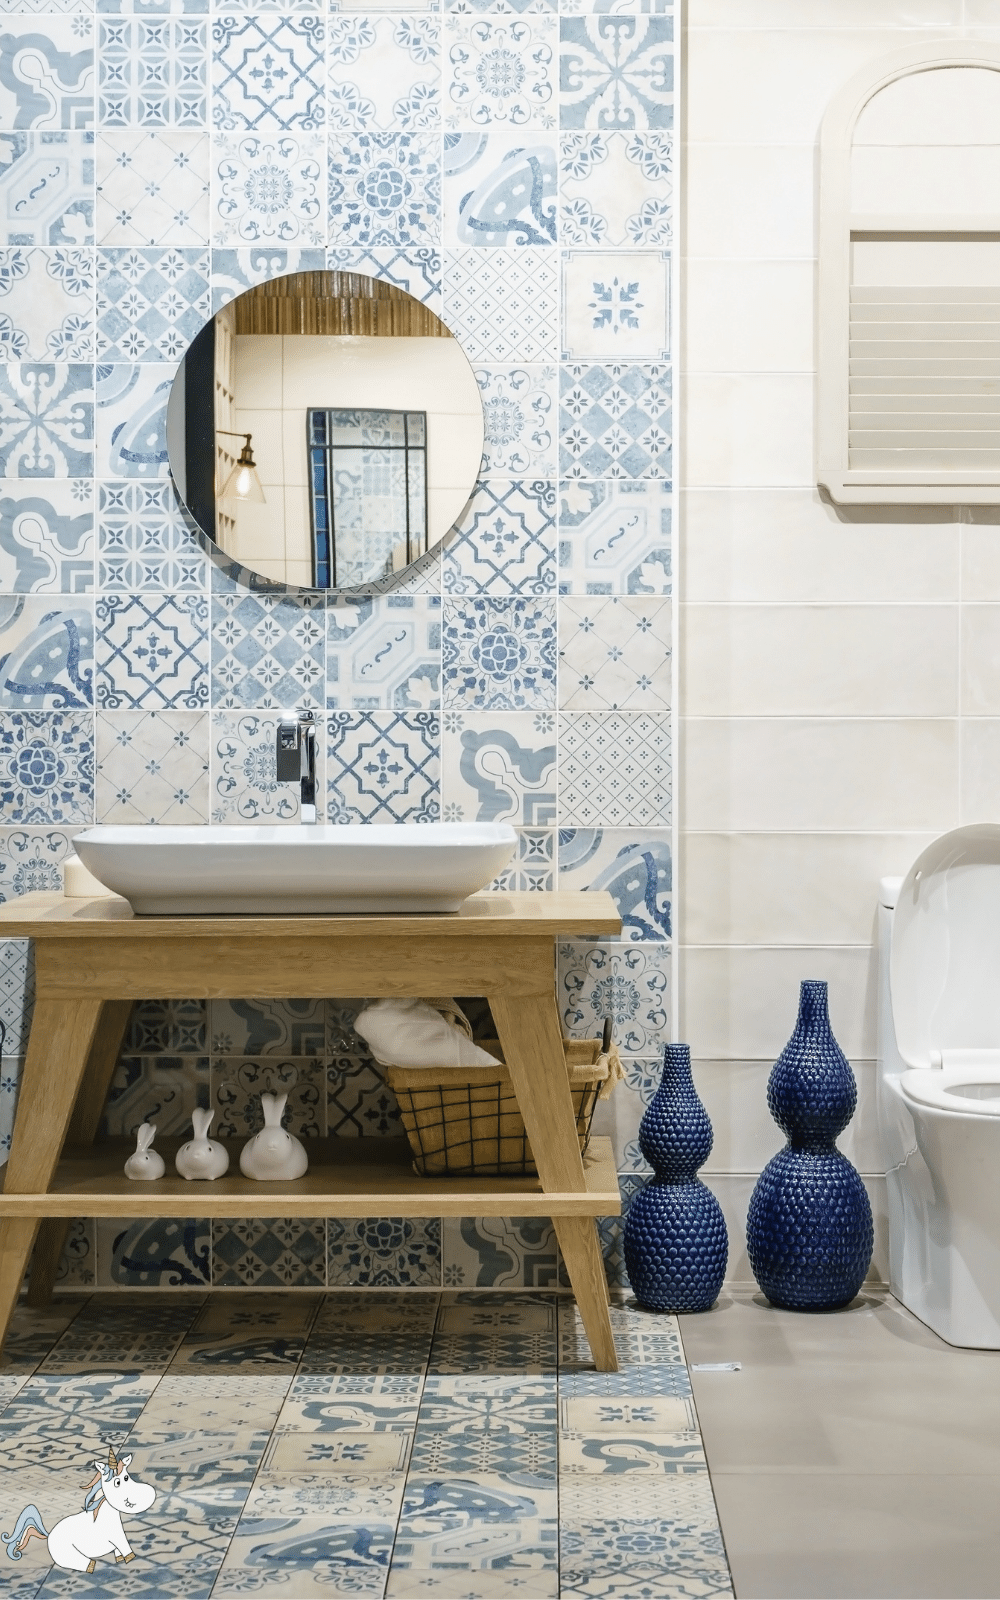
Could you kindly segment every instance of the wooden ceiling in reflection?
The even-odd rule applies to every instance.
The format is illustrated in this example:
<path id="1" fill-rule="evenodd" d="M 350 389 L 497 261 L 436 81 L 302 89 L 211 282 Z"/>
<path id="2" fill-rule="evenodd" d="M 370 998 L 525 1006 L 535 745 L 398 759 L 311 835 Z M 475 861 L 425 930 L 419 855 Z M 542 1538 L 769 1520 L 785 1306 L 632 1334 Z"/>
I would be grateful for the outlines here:
<path id="1" fill-rule="evenodd" d="M 395 285 L 359 274 L 328 271 L 296 273 L 258 285 L 233 301 L 236 334 L 301 334 L 438 337 L 451 337 L 449 331 L 434 313 Z"/>

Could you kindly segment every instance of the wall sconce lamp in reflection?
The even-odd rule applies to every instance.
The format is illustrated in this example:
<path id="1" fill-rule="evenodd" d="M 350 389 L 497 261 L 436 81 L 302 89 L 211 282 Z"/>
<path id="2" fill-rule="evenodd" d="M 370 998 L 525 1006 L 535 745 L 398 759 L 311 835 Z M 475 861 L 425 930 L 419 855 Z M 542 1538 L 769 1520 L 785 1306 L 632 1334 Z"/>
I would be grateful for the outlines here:
<path id="1" fill-rule="evenodd" d="M 243 437 L 245 442 L 239 456 L 221 488 L 219 499 L 235 499 L 246 502 L 267 503 L 251 447 L 252 434 L 225 430 L 216 430 L 219 434 L 232 437 Z"/>

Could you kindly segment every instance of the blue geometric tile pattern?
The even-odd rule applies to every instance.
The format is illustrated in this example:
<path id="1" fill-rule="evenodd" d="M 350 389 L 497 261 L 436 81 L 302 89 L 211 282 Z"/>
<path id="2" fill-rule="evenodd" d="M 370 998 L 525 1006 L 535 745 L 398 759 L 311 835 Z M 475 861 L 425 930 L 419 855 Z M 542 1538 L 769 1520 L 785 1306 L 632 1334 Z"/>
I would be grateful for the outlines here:
<path id="1" fill-rule="evenodd" d="M 555 592 L 555 486 L 546 480 L 535 480 L 493 483 L 481 480 L 446 549 L 443 574 L 445 593 L 469 595 L 543 595 Z"/>
<path id="2" fill-rule="evenodd" d="M 7 478 L 91 478 L 94 465 L 94 388 L 93 369 L 90 365 L 26 362 L 9 364 L 0 369 L 0 475 Z"/>
<path id="3" fill-rule="evenodd" d="M 362 709 L 429 710 L 440 705 L 440 658 L 441 602 L 438 596 L 391 595 L 360 599 L 342 595 L 327 606 L 327 706 L 331 709 Z"/>
<path id="4" fill-rule="evenodd" d="M 671 499 L 669 485 L 657 480 L 589 482 L 571 478 L 560 484 L 558 522 L 559 593 L 564 594 L 671 594 Z"/>
<path id="5" fill-rule="evenodd" d="M 7 248 L 0 249 L 0 350 L 6 360 L 88 360 L 94 355 L 94 267 L 90 249 Z"/>
<path id="6" fill-rule="evenodd" d="M 21 246 L 38 245 L 70 247 L 89 246 L 94 244 L 94 178 L 95 136 L 92 131 L 65 131 L 6 133 L 0 155 L 0 243 Z"/>
<path id="7" fill-rule="evenodd" d="M 199 20 L 137 19 L 101 22 L 99 52 L 100 76 L 98 121 L 105 127 L 163 127 L 196 128 L 207 125 L 207 23 Z"/>
<path id="8" fill-rule="evenodd" d="M 308 14 L 289 19 L 252 12 L 248 14 L 218 16 L 212 26 L 212 74 L 213 122 L 222 131 L 247 131 L 270 135 L 292 131 L 313 132 L 325 126 L 324 22 Z"/>
<path id="9" fill-rule="evenodd" d="M 103 362 L 153 362 L 178 360 L 210 315 L 209 252 L 198 250 L 103 249 L 97 252 L 97 353 Z"/>
<path id="10" fill-rule="evenodd" d="M 608 365 L 576 365 L 561 368 L 560 428 L 560 471 L 563 476 L 590 479 L 648 478 L 671 479 L 671 384 L 669 367 L 616 363 Z"/>
<path id="11" fill-rule="evenodd" d="M 96 660 L 97 704 L 108 711 L 128 707 L 197 709 L 208 704 L 208 600 L 200 595 L 110 594 L 99 598 L 96 608 L 97 630 Z"/>
<path id="12" fill-rule="evenodd" d="M 220 594 L 212 597 L 212 672 L 214 701 L 218 706 L 286 709 L 291 706 L 321 707 L 325 659 L 322 597 L 307 595 L 296 598 L 258 594 Z"/>
<path id="13" fill-rule="evenodd" d="M 388 713 L 339 711 L 330 713 L 327 720 L 326 768 L 327 778 L 327 820 L 332 823 L 432 822 L 440 819 L 440 738 L 437 712 Z"/>
<path id="14" fill-rule="evenodd" d="M 598 128 L 603 131 L 670 128 L 673 124 L 673 19 L 668 17 L 637 20 L 631 16 L 564 17 L 560 24 L 560 127 L 565 128 Z"/>
<path id="15" fill-rule="evenodd" d="M 207 564 L 204 554 L 180 516 L 172 483 L 129 480 L 102 482 L 99 487 L 98 516 L 98 587 L 103 591 L 139 592 L 148 590 L 204 592 L 207 580 Z"/>

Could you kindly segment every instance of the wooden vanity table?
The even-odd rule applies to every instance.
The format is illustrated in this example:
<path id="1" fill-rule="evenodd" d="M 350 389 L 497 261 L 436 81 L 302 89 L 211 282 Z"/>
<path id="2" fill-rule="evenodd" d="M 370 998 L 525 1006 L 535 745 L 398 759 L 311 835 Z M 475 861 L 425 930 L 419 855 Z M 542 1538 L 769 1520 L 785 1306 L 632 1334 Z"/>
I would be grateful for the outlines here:
<path id="1" fill-rule="evenodd" d="M 557 939 L 619 933 L 622 923 L 607 893 L 480 894 L 452 914 L 137 917 L 122 898 L 74 899 L 36 892 L 0 906 L 0 937 L 35 940 L 36 1001 L 11 1146 L 0 1195 L 0 1338 L 5 1331 L 38 1233 L 32 1281 L 33 1299 L 50 1291 L 68 1217 L 131 1217 L 551 1215 L 598 1371 L 616 1371 L 607 1289 L 594 1218 L 621 1213 L 621 1203 L 610 1140 L 595 1137 L 581 1159 L 555 996 L 554 954 Z M 478 995 L 487 997 L 538 1168 L 539 1178 L 421 1178 L 395 1140 L 317 1140 L 309 1173 L 295 1183 L 260 1183 L 242 1178 L 234 1156 L 227 1177 L 212 1183 L 187 1182 L 175 1174 L 154 1182 L 129 1182 L 121 1168 L 132 1146 L 93 1143 L 132 1004 L 136 999 Z"/>

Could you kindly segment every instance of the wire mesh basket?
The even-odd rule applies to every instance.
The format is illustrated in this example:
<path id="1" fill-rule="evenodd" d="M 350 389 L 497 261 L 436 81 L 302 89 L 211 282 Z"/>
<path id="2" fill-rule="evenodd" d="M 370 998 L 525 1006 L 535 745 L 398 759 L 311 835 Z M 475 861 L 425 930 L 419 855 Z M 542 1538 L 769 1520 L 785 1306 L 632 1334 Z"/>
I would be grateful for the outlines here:
<path id="1" fill-rule="evenodd" d="M 386 1078 L 399 1103 L 400 1113 L 414 1157 L 413 1168 L 420 1176 L 473 1175 L 511 1176 L 538 1175 L 513 1086 L 497 1041 L 479 1040 L 480 1046 L 498 1057 L 497 1067 L 459 1068 L 386 1068 Z M 563 1041 L 581 1152 L 586 1150 L 598 1101 L 608 1097 L 623 1072 L 615 1046 L 603 1049 L 601 1039 Z"/>

